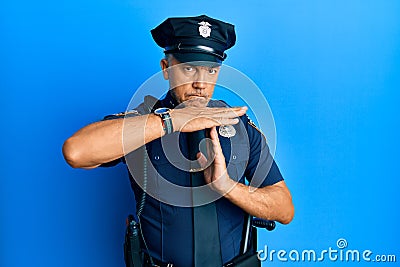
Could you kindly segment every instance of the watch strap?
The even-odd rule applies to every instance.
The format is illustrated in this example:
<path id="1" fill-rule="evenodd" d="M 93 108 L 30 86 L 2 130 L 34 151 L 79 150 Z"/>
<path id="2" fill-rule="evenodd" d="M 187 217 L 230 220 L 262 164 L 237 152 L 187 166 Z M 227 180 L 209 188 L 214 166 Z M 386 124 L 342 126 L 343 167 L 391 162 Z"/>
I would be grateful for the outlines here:
<path id="1" fill-rule="evenodd" d="M 169 113 L 164 113 L 166 114 L 162 114 L 161 117 L 163 121 L 163 123 L 165 134 L 169 134 L 173 132 L 173 126 L 171 117 Z"/>

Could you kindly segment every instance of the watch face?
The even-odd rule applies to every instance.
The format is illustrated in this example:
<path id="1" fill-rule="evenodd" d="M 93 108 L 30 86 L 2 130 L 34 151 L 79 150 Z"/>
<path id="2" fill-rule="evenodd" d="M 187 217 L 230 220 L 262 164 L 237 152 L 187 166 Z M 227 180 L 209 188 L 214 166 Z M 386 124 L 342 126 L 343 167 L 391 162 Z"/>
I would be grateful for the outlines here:
<path id="1" fill-rule="evenodd" d="M 166 114 L 171 110 L 168 108 L 162 107 L 164 108 L 159 108 L 154 111 L 154 113 L 158 115 Z"/>

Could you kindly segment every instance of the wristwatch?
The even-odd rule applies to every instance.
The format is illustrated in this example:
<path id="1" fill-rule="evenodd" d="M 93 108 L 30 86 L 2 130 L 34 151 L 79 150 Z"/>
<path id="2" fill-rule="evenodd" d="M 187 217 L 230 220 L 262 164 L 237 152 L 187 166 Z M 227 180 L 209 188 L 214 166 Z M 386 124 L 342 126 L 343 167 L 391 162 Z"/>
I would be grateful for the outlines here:
<path id="1" fill-rule="evenodd" d="M 157 108 L 154 112 L 154 114 L 160 116 L 162 120 L 162 123 L 165 134 L 169 134 L 173 132 L 173 128 L 172 121 L 170 114 L 170 109 L 168 108 L 164 108 Z"/>

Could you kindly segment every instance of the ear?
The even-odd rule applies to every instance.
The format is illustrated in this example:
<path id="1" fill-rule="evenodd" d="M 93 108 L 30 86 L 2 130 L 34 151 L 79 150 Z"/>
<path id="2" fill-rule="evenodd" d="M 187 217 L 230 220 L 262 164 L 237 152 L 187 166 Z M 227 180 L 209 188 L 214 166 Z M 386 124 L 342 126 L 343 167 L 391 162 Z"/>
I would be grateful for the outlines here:
<path id="1" fill-rule="evenodd" d="M 164 79 L 167 80 L 169 79 L 169 75 L 168 68 L 169 67 L 168 60 L 164 59 L 163 58 L 160 62 L 160 65 L 163 72 Z"/>

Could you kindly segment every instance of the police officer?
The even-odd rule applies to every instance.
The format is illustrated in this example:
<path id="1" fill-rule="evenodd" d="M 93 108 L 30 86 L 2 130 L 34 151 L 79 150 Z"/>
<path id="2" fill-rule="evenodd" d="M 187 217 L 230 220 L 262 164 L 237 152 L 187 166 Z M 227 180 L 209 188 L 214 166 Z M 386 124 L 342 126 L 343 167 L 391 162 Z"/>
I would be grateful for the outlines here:
<path id="1" fill-rule="evenodd" d="M 250 214 L 254 216 L 287 224 L 293 219 L 294 211 L 290 193 L 275 162 L 269 153 L 265 138 L 246 116 L 247 107 L 230 107 L 224 102 L 211 100 L 222 62 L 226 57 L 225 51 L 235 45 L 236 37 L 233 25 L 204 15 L 195 17 L 169 18 L 151 31 L 154 41 L 163 48 L 166 56 L 160 62 L 164 77 L 170 81 L 170 89 L 163 100 L 148 98 L 135 109 L 128 112 L 107 116 L 101 121 L 85 126 L 65 141 L 63 148 L 63 153 L 66 160 L 72 167 L 89 169 L 101 166 L 112 166 L 123 160 L 130 168 L 130 178 L 138 206 L 143 192 L 143 177 L 145 173 L 148 195 L 140 215 L 140 219 L 145 245 L 146 257 L 160 266 L 171 264 L 175 266 L 199 266 L 195 255 L 199 252 L 196 243 L 195 208 L 185 204 L 179 205 L 192 197 L 186 192 L 175 191 L 171 184 L 186 187 L 192 187 L 191 172 L 172 163 L 169 155 L 182 155 L 188 159 L 191 134 L 206 130 L 210 140 L 209 149 L 197 154 L 197 162 L 203 170 L 204 182 L 216 197 L 211 199 L 216 213 L 216 224 L 210 223 L 209 228 L 217 228 L 218 249 L 221 265 L 229 262 L 241 254 L 240 250 L 245 214 Z M 245 178 L 249 181 L 256 179 L 261 180 L 258 190 L 250 190 L 252 185 L 246 185 Z M 147 156 L 148 165 L 144 171 L 142 158 Z M 123 141 L 123 135 L 130 137 Z"/>

